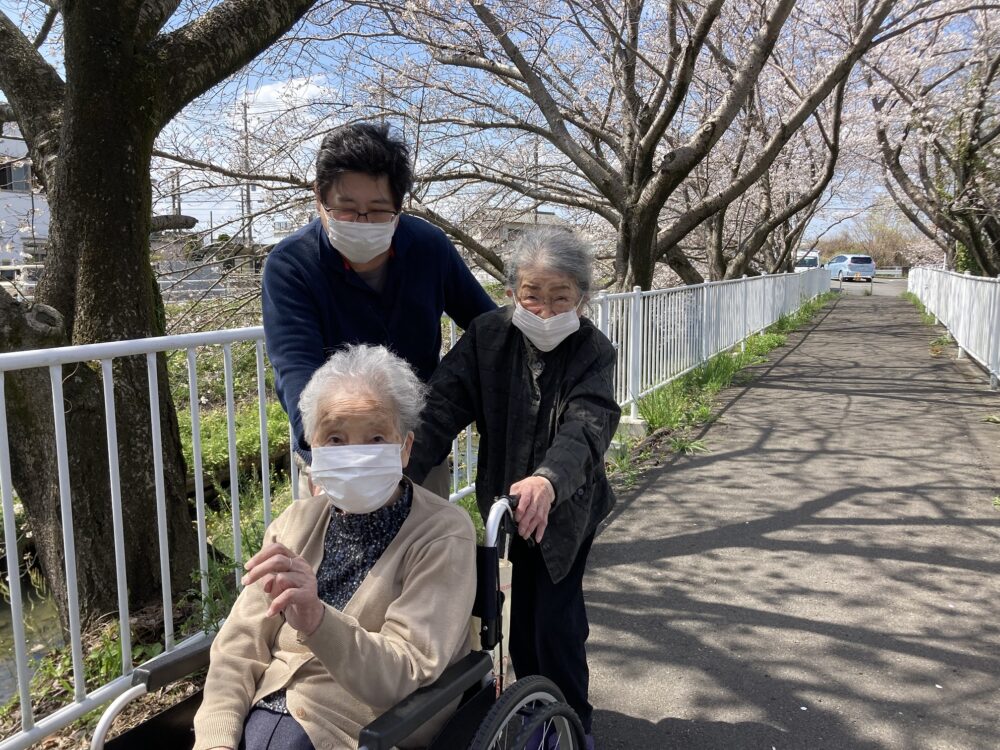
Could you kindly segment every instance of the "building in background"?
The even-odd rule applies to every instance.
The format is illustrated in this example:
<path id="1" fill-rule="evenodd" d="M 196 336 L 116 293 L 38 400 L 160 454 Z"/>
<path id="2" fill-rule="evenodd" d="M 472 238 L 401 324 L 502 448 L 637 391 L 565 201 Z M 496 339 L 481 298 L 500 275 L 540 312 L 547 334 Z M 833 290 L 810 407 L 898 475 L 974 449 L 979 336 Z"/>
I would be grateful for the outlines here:
<path id="1" fill-rule="evenodd" d="M 16 126 L 7 123 L 0 138 L 0 265 L 12 265 L 44 262 L 48 237 L 49 213 L 46 200 L 33 176 L 25 142 Z"/>

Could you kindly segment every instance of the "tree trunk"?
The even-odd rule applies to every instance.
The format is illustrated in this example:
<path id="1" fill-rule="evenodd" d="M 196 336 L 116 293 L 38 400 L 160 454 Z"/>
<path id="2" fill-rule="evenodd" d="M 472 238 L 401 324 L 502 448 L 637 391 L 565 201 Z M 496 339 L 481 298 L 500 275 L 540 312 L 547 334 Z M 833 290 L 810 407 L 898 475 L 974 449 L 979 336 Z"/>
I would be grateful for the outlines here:
<path id="1" fill-rule="evenodd" d="M 60 138 L 60 153 L 48 178 L 51 215 L 46 280 L 37 290 L 36 302 L 53 307 L 63 315 L 63 343 L 79 344 L 162 335 L 165 330 L 163 307 L 149 260 L 151 197 L 149 173 L 155 130 L 143 105 L 148 99 L 141 68 L 125 55 L 97 55 L 92 51 L 97 32 L 80 22 L 67 25 L 66 45 L 68 84 Z M 64 367 L 62 374 L 80 604 L 84 620 L 92 620 L 118 607 L 114 582 L 114 550 L 101 375 L 97 362 Z M 129 595 L 134 608 L 160 600 L 161 585 L 148 384 L 145 356 L 114 360 L 115 403 Z M 62 526 L 48 373 L 27 371 L 10 378 L 9 394 L 14 481 L 38 540 L 42 566 L 66 624 L 67 586 L 61 540 Z M 198 554 L 185 491 L 185 474 L 176 417 L 169 394 L 164 356 L 157 359 L 164 481 L 173 589 L 188 588 Z M 109 22 L 87 8 L 93 23 Z"/>
<path id="2" fill-rule="evenodd" d="M 620 287 L 627 290 L 637 285 L 644 290 L 651 290 L 655 268 L 654 254 L 652 248 L 655 241 L 657 228 L 655 214 L 647 215 L 636 213 L 623 215 L 619 226 L 616 255 L 616 269 Z M 624 274 L 619 267 L 627 269 Z"/>

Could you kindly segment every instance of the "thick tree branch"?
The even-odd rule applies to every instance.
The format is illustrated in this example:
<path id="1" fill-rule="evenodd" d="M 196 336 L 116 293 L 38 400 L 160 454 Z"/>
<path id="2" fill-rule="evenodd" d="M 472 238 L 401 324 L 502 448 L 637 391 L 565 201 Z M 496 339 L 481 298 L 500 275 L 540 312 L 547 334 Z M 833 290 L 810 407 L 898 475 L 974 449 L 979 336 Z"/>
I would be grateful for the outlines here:
<path id="1" fill-rule="evenodd" d="M 22 134 L 28 143 L 36 145 L 49 133 L 55 130 L 60 117 L 65 86 L 57 72 L 41 55 L 5 13 L 0 13 L 0 87 L 17 116 L 17 120 Z"/>
<path id="2" fill-rule="evenodd" d="M 463 229 L 445 218 L 425 205 L 415 203 L 409 207 L 408 212 L 416 216 L 423 218 L 439 227 L 472 253 L 475 264 L 501 282 L 504 280 L 504 272 L 505 266 L 501 258 L 491 249 L 484 245 Z"/>
<path id="3" fill-rule="evenodd" d="M 249 62 L 299 21 L 318 0 L 285 0 L 279 3 L 268 0 L 224 0 L 186 26 L 159 38 L 153 43 L 154 55 L 157 60 L 157 81 L 153 84 L 158 96 L 156 118 L 160 129 L 182 108 L 199 94 L 217 84 Z"/>
<path id="4" fill-rule="evenodd" d="M 651 162 L 657 145 L 687 96 L 694 78 L 696 63 L 710 31 L 721 11 L 724 0 L 713 0 L 707 6 L 699 19 L 685 48 L 683 58 L 677 73 L 677 80 L 668 98 L 639 145 L 643 160 Z"/>
<path id="5" fill-rule="evenodd" d="M 471 6 L 478 17 L 500 44 L 505 53 L 514 65 L 528 88 L 534 101 L 551 129 L 555 143 L 599 189 L 616 205 L 621 204 L 622 192 L 621 182 L 614 173 L 610 173 L 576 142 L 567 129 L 559 108 L 535 71 L 493 13 L 480 0 L 468 0 Z"/>
<path id="6" fill-rule="evenodd" d="M 833 89 L 847 77 L 857 61 L 868 48 L 873 37 L 893 6 L 892 0 L 881 0 L 866 20 L 853 46 L 811 90 L 792 115 L 775 130 L 774 134 L 759 154 L 756 161 L 745 174 L 711 197 L 704 200 L 681 216 L 668 228 L 660 232 L 657 239 L 657 254 L 661 255 L 672 247 L 707 217 L 741 195 L 755 183 L 774 160 L 791 137 L 829 95 Z"/>
<path id="7" fill-rule="evenodd" d="M 838 86 L 836 91 L 828 154 L 822 174 L 805 192 L 768 220 L 760 223 L 741 246 L 739 251 L 732 261 L 727 278 L 732 278 L 741 274 L 753 257 L 763 245 L 768 236 L 778 227 L 818 199 L 833 178 L 837 161 L 839 156 L 842 115 L 846 84 L 846 77 Z"/>
<path id="8" fill-rule="evenodd" d="M 197 223 L 197 219 L 189 216 L 177 214 L 169 214 L 167 215 L 157 215 L 152 217 L 150 227 L 150 232 L 155 232 L 169 230 L 185 230 L 192 229 Z"/>
<path id="9" fill-rule="evenodd" d="M 136 27 L 136 33 L 137 47 L 142 47 L 152 40 L 180 5 L 180 0 L 145 0 L 139 9 Z"/>

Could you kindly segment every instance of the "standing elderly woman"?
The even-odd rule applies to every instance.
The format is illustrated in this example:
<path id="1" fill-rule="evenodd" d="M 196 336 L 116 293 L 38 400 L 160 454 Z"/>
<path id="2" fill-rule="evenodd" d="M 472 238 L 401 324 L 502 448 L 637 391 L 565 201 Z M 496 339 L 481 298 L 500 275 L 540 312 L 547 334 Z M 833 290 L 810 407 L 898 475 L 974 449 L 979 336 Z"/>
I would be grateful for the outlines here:
<path id="1" fill-rule="evenodd" d="M 299 749 L 356 747 L 361 728 L 412 691 L 437 679 L 446 667 L 468 653 L 468 620 L 475 593 L 475 536 L 468 514 L 403 478 L 426 389 L 408 364 L 381 347 L 358 345 L 336 353 L 309 379 L 298 404 L 312 451 L 311 479 L 315 496 L 294 502 L 267 530 L 263 549 L 247 562 L 243 590 L 213 644 L 204 701 L 195 719 L 196 748 Z M 439 728 L 440 721 L 424 727 L 412 740 L 419 747 Z"/>
<path id="2" fill-rule="evenodd" d="M 458 431 L 474 420 L 480 436 L 476 490 L 479 509 L 485 518 L 496 495 L 520 495 L 516 516 L 520 538 L 514 538 L 509 555 L 513 566 L 510 635 L 510 652 L 517 675 L 541 674 L 553 680 L 580 716 L 592 747 L 585 643 L 589 632 L 582 589 L 583 572 L 596 528 L 615 503 L 604 469 L 604 457 L 621 415 L 611 387 L 616 355 L 610 342 L 581 312 L 591 290 L 592 266 L 589 250 L 574 234 L 556 229 L 525 233 L 511 248 L 507 293 L 514 305 L 478 316 L 428 381 L 431 390 L 408 473 L 419 482 Z"/>

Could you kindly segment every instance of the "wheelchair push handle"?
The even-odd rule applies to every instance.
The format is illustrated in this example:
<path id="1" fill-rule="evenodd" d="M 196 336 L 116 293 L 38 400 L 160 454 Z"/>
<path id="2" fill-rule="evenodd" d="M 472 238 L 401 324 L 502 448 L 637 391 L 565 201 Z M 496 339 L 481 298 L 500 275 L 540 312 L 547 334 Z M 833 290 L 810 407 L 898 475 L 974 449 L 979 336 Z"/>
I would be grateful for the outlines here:
<path id="1" fill-rule="evenodd" d="M 500 532 L 508 518 L 509 523 L 513 525 L 513 515 L 519 499 L 519 495 L 502 495 L 496 498 L 491 508 L 486 523 L 485 545 L 489 547 L 496 547 L 500 537 Z M 506 530 L 510 533 L 510 526 Z"/>

